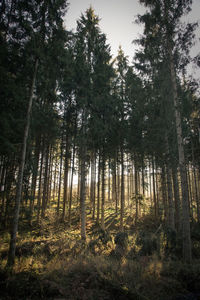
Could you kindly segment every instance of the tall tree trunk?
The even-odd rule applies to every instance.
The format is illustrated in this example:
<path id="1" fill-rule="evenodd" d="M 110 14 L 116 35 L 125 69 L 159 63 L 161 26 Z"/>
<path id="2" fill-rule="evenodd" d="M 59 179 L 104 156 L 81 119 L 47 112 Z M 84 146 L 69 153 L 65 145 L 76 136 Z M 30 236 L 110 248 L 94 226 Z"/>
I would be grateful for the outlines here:
<path id="1" fill-rule="evenodd" d="M 161 179 L 162 195 L 162 198 L 164 210 L 164 219 L 165 223 L 167 223 L 168 209 L 167 204 L 167 200 L 166 185 L 166 176 L 165 167 L 163 164 L 162 168 Z"/>
<path id="2" fill-rule="evenodd" d="M 189 205 L 190 215 L 191 219 L 194 220 L 194 216 L 193 203 L 193 198 L 192 185 L 190 173 L 190 167 L 188 163 L 188 167 L 186 169 L 187 174 L 188 186 L 189 201 Z"/>
<path id="3" fill-rule="evenodd" d="M 155 168 L 154 163 L 154 159 L 152 156 L 152 175 L 153 183 L 152 181 L 153 187 L 153 197 L 154 207 L 155 215 L 156 219 L 158 217 L 158 213 L 157 200 L 156 194 L 155 181 Z"/>
<path id="4" fill-rule="evenodd" d="M 142 192 L 145 197 L 145 169 L 144 160 L 144 156 L 142 159 Z"/>
<path id="5" fill-rule="evenodd" d="M 76 148 L 75 150 L 75 144 L 74 142 L 73 151 L 72 158 L 72 162 L 71 166 L 72 164 L 71 179 L 70 189 L 69 204 L 69 226 L 71 226 L 71 211 L 72 201 L 73 183 L 74 171 L 75 157 Z"/>
<path id="6" fill-rule="evenodd" d="M 53 163 L 54 165 L 53 160 L 53 146 L 51 149 L 50 155 L 49 170 L 48 185 L 48 198 L 47 198 L 49 203 L 47 204 L 51 205 L 52 191 L 53 184 L 52 186 L 53 178 Z"/>
<path id="7" fill-rule="evenodd" d="M 168 195 L 168 208 L 169 206 L 168 213 L 168 226 L 173 230 L 175 230 L 174 215 L 174 206 L 173 201 L 172 186 L 171 173 L 171 169 L 168 164 L 166 168 L 167 177 L 167 181 Z"/>
<path id="8" fill-rule="evenodd" d="M 200 199 L 199 201 L 200 194 L 198 197 L 198 176 L 197 178 L 198 171 L 196 171 L 195 161 L 194 154 L 194 146 L 192 141 L 191 145 L 192 151 L 192 167 L 193 171 L 194 185 L 194 190 L 196 206 L 197 214 L 197 220 L 199 224 L 200 222 Z M 200 129 L 199 132 L 200 134 Z M 200 135 L 199 136 L 200 138 Z"/>
<path id="9" fill-rule="evenodd" d="M 62 135 L 60 149 L 60 165 L 59 176 L 58 189 L 58 193 L 57 208 L 57 214 L 59 217 L 60 205 L 60 199 L 61 193 L 62 179 L 62 175 L 63 159 L 63 133 Z"/>
<path id="10" fill-rule="evenodd" d="M 130 193 L 131 195 L 130 190 L 130 173 L 129 158 L 127 154 L 127 204 L 129 209 L 130 203 Z"/>
<path id="11" fill-rule="evenodd" d="M 92 216 L 94 220 L 95 214 L 95 193 L 96 177 L 96 156 L 94 151 L 92 151 L 91 156 L 91 181 L 90 190 L 90 194 L 92 209 Z"/>
<path id="12" fill-rule="evenodd" d="M 116 161 L 116 173 L 117 171 L 116 175 L 117 173 L 116 178 L 117 194 L 117 199 L 116 197 L 117 203 L 117 208 L 119 205 L 119 201 L 121 196 L 120 193 L 121 195 L 120 186 L 120 166 L 118 160 L 118 154 L 117 152 Z"/>
<path id="13" fill-rule="evenodd" d="M 111 197 L 111 178 L 110 174 L 111 176 L 110 167 L 110 159 L 109 157 L 108 168 L 108 203 L 110 204 L 111 199 L 110 195 Z"/>
<path id="14" fill-rule="evenodd" d="M 18 227 L 19 215 L 21 198 L 24 169 L 26 154 L 27 142 L 30 124 L 30 119 L 32 107 L 36 77 L 38 66 L 38 59 L 36 59 L 33 76 L 32 83 L 28 105 L 28 108 L 26 118 L 26 123 L 24 131 L 23 144 L 22 148 L 20 164 L 18 174 L 16 192 L 15 208 L 13 218 L 10 243 L 8 256 L 7 265 L 11 270 L 13 268 L 15 257 L 16 242 Z"/>
<path id="15" fill-rule="evenodd" d="M 116 213 L 118 212 L 117 199 L 117 189 L 116 174 L 116 162 L 115 158 L 113 162 L 112 173 L 112 201 L 115 205 L 115 209 Z"/>
<path id="16" fill-rule="evenodd" d="M 4 215 L 5 207 L 5 183 L 7 168 L 6 159 L 3 159 L 2 164 L 1 172 L 0 187 L 0 192 L 1 206 L 0 219 L 1 221 Z"/>
<path id="17" fill-rule="evenodd" d="M 197 216 L 197 220 L 199 224 L 200 222 L 200 207 L 198 193 L 197 177 L 196 170 L 195 166 L 193 164 L 193 171 L 194 181 L 195 197 L 196 202 Z"/>
<path id="18" fill-rule="evenodd" d="M 53 174 L 54 172 L 53 179 L 53 192 L 52 194 L 53 202 L 55 202 L 56 193 L 57 181 L 57 172 L 58 174 L 57 165 L 57 157 L 55 157 L 54 170 Z"/>
<path id="19" fill-rule="evenodd" d="M 121 147 L 121 201 L 120 218 L 120 230 L 123 231 L 124 223 L 123 225 L 124 213 L 124 154 L 123 147 Z"/>
<path id="20" fill-rule="evenodd" d="M 179 109 L 178 96 L 176 78 L 175 70 L 172 53 L 172 48 L 169 42 L 169 54 L 170 66 L 171 78 L 173 97 L 173 101 L 175 114 L 176 130 L 178 146 L 179 162 L 180 174 L 181 178 L 182 200 L 182 227 L 183 249 L 183 257 L 184 261 L 190 263 L 192 258 L 191 245 L 190 224 L 189 203 L 189 199 L 186 168 L 184 149 L 183 144 L 183 139 L 181 123 L 181 117 Z"/>
<path id="21" fill-rule="evenodd" d="M 42 181 L 43 165 L 44 154 L 45 148 L 44 150 L 44 146 L 43 144 L 41 151 L 42 149 L 41 154 L 40 168 L 39 179 L 38 189 L 37 202 L 37 224 L 39 221 L 40 217 L 41 203 L 41 199 L 42 185 Z"/>
<path id="22" fill-rule="evenodd" d="M 86 207 L 85 203 L 86 199 L 86 158 L 87 154 L 86 135 L 86 128 L 87 114 L 86 109 L 84 106 L 82 117 L 82 136 L 83 138 L 80 153 L 81 161 L 81 165 L 80 192 L 80 201 L 81 221 L 81 239 L 84 241 L 86 238 Z"/>
<path id="23" fill-rule="evenodd" d="M 46 206 L 48 194 L 48 179 L 49 173 L 48 175 L 49 167 L 49 145 L 46 145 L 45 158 L 45 165 L 44 176 L 43 189 L 42 204 L 42 208 L 41 217 L 44 218 L 46 209 Z"/>
<path id="24" fill-rule="evenodd" d="M 105 219 L 104 214 L 105 198 L 105 155 L 104 150 L 103 148 L 102 155 L 102 186 L 101 203 L 101 227 L 104 231 L 105 229 Z"/>
<path id="25" fill-rule="evenodd" d="M 66 136 L 65 156 L 64 167 L 64 188 L 63 203 L 62 220 L 63 221 L 64 221 L 66 212 L 67 198 L 68 184 L 68 180 L 69 164 L 68 166 L 69 162 L 69 145 L 68 136 Z"/>
<path id="26" fill-rule="evenodd" d="M 180 223 L 180 197 L 179 186 L 177 170 L 176 166 L 173 165 L 172 169 L 173 185 L 174 194 L 175 204 L 175 225 L 177 232 L 180 232 L 181 228 Z"/>
<path id="27" fill-rule="evenodd" d="M 150 198 L 151 208 L 153 208 L 152 193 L 152 187 L 151 172 L 151 163 L 149 159 L 149 190 Z"/>
<path id="28" fill-rule="evenodd" d="M 138 170 L 137 163 L 137 159 L 135 158 L 134 168 L 135 170 L 135 203 L 136 207 L 135 216 L 135 224 L 137 224 L 139 212 L 138 196 Z"/>
<path id="29" fill-rule="evenodd" d="M 85 158 L 86 156 L 85 151 L 86 150 L 82 149 L 83 153 L 82 152 L 81 165 L 81 174 L 80 191 L 80 201 L 81 219 L 81 236 L 82 240 L 85 240 L 86 238 L 86 214 L 85 201 L 86 193 L 85 195 L 86 189 L 86 163 Z"/>
<path id="30" fill-rule="evenodd" d="M 156 163 L 156 171 L 157 169 L 156 174 L 156 192 L 157 206 L 157 211 L 158 217 L 160 214 L 160 208 L 159 197 L 160 199 L 159 194 L 159 181 L 158 168 Z"/>
<path id="31" fill-rule="evenodd" d="M 99 224 L 100 216 L 100 187 L 101 171 L 101 157 L 99 152 L 98 170 L 98 178 L 97 182 L 98 180 L 97 185 L 97 224 Z"/>

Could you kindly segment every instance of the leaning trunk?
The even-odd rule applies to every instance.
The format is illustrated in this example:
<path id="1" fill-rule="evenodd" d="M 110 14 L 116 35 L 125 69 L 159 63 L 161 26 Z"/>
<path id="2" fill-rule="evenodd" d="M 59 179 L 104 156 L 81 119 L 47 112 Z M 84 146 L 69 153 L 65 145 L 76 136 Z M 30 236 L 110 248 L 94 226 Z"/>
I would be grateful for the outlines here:
<path id="1" fill-rule="evenodd" d="M 13 217 L 13 221 L 12 225 L 11 234 L 10 244 L 8 256 L 7 266 L 12 268 L 14 264 L 15 254 L 16 244 L 16 240 L 18 228 L 19 215 L 21 198 L 24 169 L 26 154 L 27 142 L 30 124 L 30 118 L 32 107 L 36 77 L 38 65 L 38 59 L 36 59 L 33 76 L 32 83 L 29 100 L 27 114 L 26 119 L 26 123 L 24 131 L 23 144 L 22 148 L 20 164 L 18 174 L 16 192 L 15 208 Z"/>

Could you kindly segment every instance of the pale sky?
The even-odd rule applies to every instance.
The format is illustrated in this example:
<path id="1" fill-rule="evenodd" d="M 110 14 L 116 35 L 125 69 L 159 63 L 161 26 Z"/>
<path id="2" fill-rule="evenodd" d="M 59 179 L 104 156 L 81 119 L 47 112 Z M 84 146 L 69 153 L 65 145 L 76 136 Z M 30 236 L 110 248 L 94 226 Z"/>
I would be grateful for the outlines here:
<path id="1" fill-rule="evenodd" d="M 134 54 L 135 48 L 136 46 L 131 42 L 135 39 L 137 39 L 143 30 L 142 26 L 134 23 L 135 16 L 138 14 L 143 14 L 146 9 L 143 5 L 139 4 L 139 0 L 69 0 L 70 5 L 66 16 L 65 21 L 66 29 L 69 30 L 73 29 L 76 30 L 76 22 L 80 17 L 81 13 L 85 13 L 85 12 L 91 5 L 95 11 L 95 13 L 101 19 L 100 24 L 101 31 L 106 34 L 108 43 L 111 47 L 111 53 L 116 57 L 118 49 L 120 44 L 125 54 L 125 55 L 129 56 L 130 63 L 132 61 Z M 200 19 L 200 0 L 193 0 L 192 12 L 188 16 L 189 21 L 196 21 Z M 194 55 L 200 52 L 200 41 L 197 45 L 192 52 Z M 200 38 L 200 27 L 196 32 L 198 39 Z"/>
<path id="2" fill-rule="evenodd" d="M 134 46 L 131 42 L 138 37 L 138 33 L 142 33 L 142 26 L 134 24 L 134 17 L 138 14 L 142 14 L 145 10 L 143 6 L 141 6 L 137 0 L 69 0 L 70 4 L 66 18 L 66 25 L 67 29 L 76 29 L 76 20 L 80 18 L 81 13 L 85 13 L 86 9 L 88 9 L 91 5 L 95 11 L 95 13 L 101 19 L 100 24 L 101 31 L 106 34 L 108 43 L 111 47 L 111 53 L 116 57 L 119 46 L 120 44 L 126 55 L 128 55 L 131 61 L 134 54 Z"/>

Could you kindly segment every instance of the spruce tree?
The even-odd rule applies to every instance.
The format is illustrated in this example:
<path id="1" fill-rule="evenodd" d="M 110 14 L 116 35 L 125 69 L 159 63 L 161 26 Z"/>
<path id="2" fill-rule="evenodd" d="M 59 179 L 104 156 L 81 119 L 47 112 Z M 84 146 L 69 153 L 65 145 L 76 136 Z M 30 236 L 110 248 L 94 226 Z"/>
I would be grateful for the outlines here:
<path id="1" fill-rule="evenodd" d="M 189 204 L 186 169 L 186 163 L 183 144 L 183 137 L 180 110 L 180 104 L 178 92 L 177 77 L 179 69 L 185 67 L 188 60 L 188 56 L 189 48 L 192 43 L 193 33 L 196 25 L 187 24 L 184 33 L 180 31 L 181 17 L 189 12 L 191 8 L 192 0 L 187 0 L 183 1 L 173 0 L 168 1 L 164 0 L 153 1 L 149 0 L 141 0 L 140 2 L 145 4 L 150 10 L 144 15 L 139 17 L 140 21 L 145 24 L 144 37 L 141 41 L 146 48 L 149 56 L 151 57 L 150 62 L 150 68 L 156 68 L 160 58 L 163 62 L 167 57 L 166 64 L 170 80 L 169 88 L 171 89 L 171 104 L 174 110 L 174 116 L 176 127 L 176 132 L 178 152 L 182 191 L 182 229 L 183 251 L 183 257 L 184 261 L 191 262 L 191 246 L 190 235 Z M 158 43 L 156 49 L 158 56 L 156 57 L 152 47 L 148 46 L 154 42 Z M 181 32 L 179 35 L 177 31 Z"/>

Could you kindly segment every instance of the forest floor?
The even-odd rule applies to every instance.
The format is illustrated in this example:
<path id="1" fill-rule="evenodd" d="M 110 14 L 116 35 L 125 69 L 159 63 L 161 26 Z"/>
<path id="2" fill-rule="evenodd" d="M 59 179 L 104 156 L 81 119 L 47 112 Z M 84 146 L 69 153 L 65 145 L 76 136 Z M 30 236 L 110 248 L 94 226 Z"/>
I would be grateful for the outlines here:
<path id="1" fill-rule="evenodd" d="M 125 299 L 144 300 L 200 300 L 200 229 L 197 225 L 193 226 L 193 262 L 190 266 L 182 263 L 179 244 L 172 233 L 163 229 L 163 225 L 150 215 L 144 217 L 139 220 L 137 226 L 133 224 L 133 218 L 127 213 L 125 217 L 125 232 L 119 232 L 119 215 L 115 213 L 114 209 L 110 208 L 105 211 L 105 231 L 101 230 L 99 226 L 93 221 L 89 210 L 87 217 L 87 238 L 85 242 L 81 241 L 79 219 L 75 208 L 71 226 L 60 221 L 53 210 L 48 211 L 45 218 L 37 225 L 35 220 L 31 227 L 27 222 L 26 210 L 24 216 L 20 219 L 18 240 L 16 251 L 16 262 L 12 274 L 5 273 L 5 269 L 8 249 L 9 233 L 1 230 L 0 243 L 0 299 L 50 299 L 59 300 L 63 299 L 74 300 L 121 300 Z"/>

